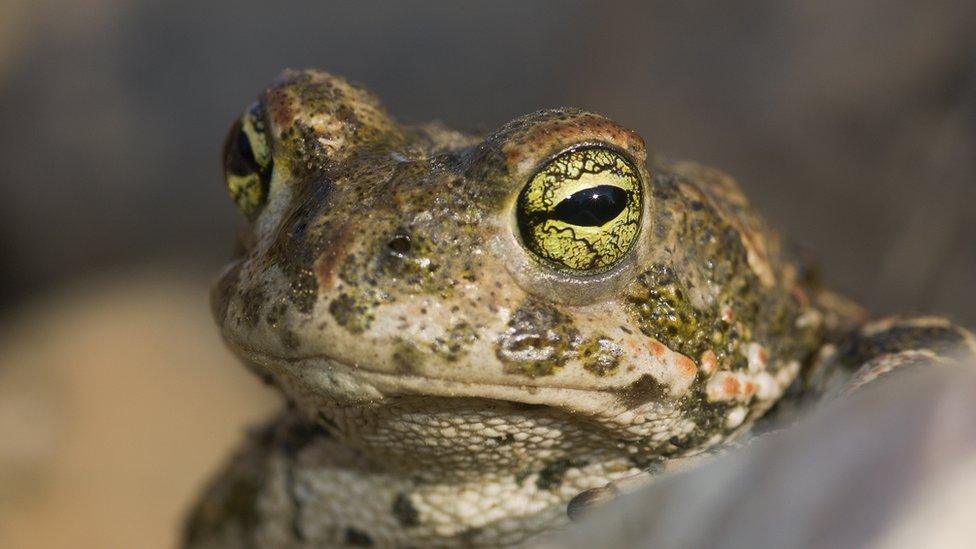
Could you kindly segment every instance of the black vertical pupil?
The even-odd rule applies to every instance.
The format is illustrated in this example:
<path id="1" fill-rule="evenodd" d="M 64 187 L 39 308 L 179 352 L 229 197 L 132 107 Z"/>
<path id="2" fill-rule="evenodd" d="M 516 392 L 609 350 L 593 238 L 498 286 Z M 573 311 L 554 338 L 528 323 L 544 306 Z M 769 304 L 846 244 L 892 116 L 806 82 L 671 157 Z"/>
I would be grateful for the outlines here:
<path id="1" fill-rule="evenodd" d="M 261 171 L 257 162 L 252 149 L 249 138 L 243 130 L 239 120 L 231 130 L 227 144 L 225 154 L 225 167 L 228 172 L 238 175 L 245 175 Z"/>
<path id="2" fill-rule="evenodd" d="M 620 187 L 609 185 L 600 185 L 579 191 L 562 200 L 552 212 L 552 218 L 577 226 L 600 226 L 617 217 L 626 207 L 628 196 L 626 191 Z"/>

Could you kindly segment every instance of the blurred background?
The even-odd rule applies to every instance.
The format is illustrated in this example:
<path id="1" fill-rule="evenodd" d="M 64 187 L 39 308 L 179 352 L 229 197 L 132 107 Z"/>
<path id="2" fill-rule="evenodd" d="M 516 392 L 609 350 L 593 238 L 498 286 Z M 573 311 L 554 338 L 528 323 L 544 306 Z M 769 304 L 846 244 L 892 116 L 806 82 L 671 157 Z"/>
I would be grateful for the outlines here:
<path id="1" fill-rule="evenodd" d="M 0 5 L 0 530 L 0 547 L 166 547 L 174 545 L 181 515 L 206 477 L 216 469 L 245 430 L 275 407 L 277 400 L 223 350 L 207 310 L 208 283 L 228 257 L 240 218 L 223 191 L 218 156 L 224 133 L 238 113 L 283 67 L 320 67 L 365 84 L 403 121 L 437 119 L 464 129 L 489 130 L 522 113 L 567 104 L 601 112 L 640 132 L 652 150 L 717 166 L 733 174 L 770 223 L 820 264 L 825 280 L 878 313 L 944 313 L 971 327 L 976 319 L 976 2 L 875 0 L 668 2 L 314 2 L 92 0 L 5 0 Z"/>

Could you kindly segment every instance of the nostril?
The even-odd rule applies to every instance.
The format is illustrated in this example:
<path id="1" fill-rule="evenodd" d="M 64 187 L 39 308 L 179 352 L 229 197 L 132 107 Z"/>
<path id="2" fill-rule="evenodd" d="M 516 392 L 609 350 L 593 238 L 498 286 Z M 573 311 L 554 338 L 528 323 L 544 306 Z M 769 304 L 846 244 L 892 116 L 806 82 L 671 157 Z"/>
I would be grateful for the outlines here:
<path id="1" fill-rule="evenodd" d="M 404 256 L 410 251 L 411 245 L 410 238 L 406 235 L 398 234 L 388 242 L 388 246 L 392 252 L 399 256 Z"/>

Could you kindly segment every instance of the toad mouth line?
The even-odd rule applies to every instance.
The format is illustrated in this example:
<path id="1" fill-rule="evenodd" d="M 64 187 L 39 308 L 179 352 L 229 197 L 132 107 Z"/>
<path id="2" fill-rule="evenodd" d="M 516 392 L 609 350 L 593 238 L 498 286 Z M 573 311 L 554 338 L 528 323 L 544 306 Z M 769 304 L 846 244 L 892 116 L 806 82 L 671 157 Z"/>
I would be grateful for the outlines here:
<path id="1" fill-rule="evenodd" d="M 624 386 L 588 389 L 562 386 L 544 386 L 495 382 L 491 383 L 463 381 L 410 374 L 380 372 L 322 355 L 285 359 L 239 346 L 235 348 L 247 360 L 268 370 L 277 378 L 286 379 L 304 386 L 318 394 L 329 394 L 337 398 L 348 399 L 350 403 L 364 404 L 391 397 L 418 396 L 465 398 L 483 398 L 527 404 L 544 405 L 576 413 L 605 416 L 629 411 L 627 392 L 633 384 L 629 381 Z M 670 407 L 672 400 L 656 401 L 659 406 Z"/>

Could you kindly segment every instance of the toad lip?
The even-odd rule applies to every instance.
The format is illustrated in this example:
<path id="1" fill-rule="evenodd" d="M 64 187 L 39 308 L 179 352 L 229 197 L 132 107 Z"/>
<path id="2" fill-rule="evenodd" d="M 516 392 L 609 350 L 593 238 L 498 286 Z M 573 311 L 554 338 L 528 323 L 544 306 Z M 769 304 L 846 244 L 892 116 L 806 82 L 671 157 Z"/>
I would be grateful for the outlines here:
<path id="1" fill-rule="evenodd" d="M 238 352 L 248 361 L 270 372 L 278 380 L 301 389 L 298 393 L 322 395 L 352 405 L 374 404 L 384 399 L 405 396 L 453 397 L 458 398 L 483 398 L 527 404 L 549 406 L 584 415 L 603 416 L 622 414 L 632 408 L 625 396 L 630 386 L 586 389 L 551 385 L 544 386 L 512 383 L 462 381 L 412 374 L 382 372 L 322 355 L 285 359 L 261 352 L 239 348 Z M 653 404 L 669 408 L 673 403 L 667 399 Z"/>

